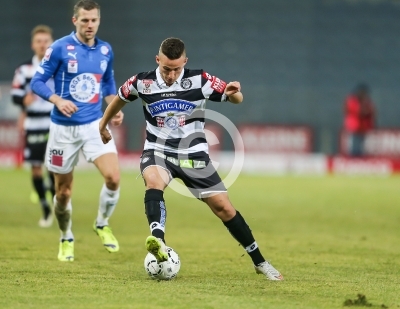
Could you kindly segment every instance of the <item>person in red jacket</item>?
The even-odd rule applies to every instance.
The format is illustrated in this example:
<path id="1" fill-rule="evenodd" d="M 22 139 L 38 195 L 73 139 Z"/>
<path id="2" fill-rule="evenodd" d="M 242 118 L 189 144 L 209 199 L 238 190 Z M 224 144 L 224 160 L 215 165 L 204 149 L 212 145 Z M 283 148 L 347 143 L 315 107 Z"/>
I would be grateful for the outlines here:
<path id="1" fill-rule="evenodd" d="M 345 111 L 344 127 L 348 137 L 349 137 L 349 141 L 348 154 L 353 157 L 359 157 L 365 154 L 364 144 L 366 133 L 374 128 L 375 110 L 374 105 L 370 97 L 370 90 L 368 84 L 359 84 L 351 94 L 345 100 Z"/>

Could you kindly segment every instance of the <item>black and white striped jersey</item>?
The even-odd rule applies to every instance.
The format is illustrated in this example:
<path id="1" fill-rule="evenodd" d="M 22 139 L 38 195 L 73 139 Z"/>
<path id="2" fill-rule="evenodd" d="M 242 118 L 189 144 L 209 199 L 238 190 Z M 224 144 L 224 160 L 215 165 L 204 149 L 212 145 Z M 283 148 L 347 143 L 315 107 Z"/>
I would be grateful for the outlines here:
<path id="1" fill-rule="evenodd" d="M 155 150 L 172 155 L 183 155 L 192 160 L 208 154 L 208 146 L 204 132 L 206 101 L 210 100 L 219 102 L 226 101 L 225 89 L 227 85 L 224 81 L 201 70 L 184 69 L 175 83 L 171 86 L 167 86 L 161 76 L 158 68 L 153 71 L 140 73 L 130 78 L 119 88 L 118 95 L 125 103 L 141 98 L 146 122 L 146 138 L 144 150 Z"/>
<path id="2" fill-rule="evenodd" d="M 25 62 L 16 69 L 13 80 L 11 92 L 13 102 L 21 107 L 26 112 L 26 116 L 24 124 L 24 130 L 29 131 L 48 130 L 50 125 L 50 114 L 54 106 L 53 104 L 35 95 L 36 99 L 31 105 L 25 107 L 23 103 L 24 98 L 28 92 L 31 92 L 30 87 L 30 82 L 35 73 L 38 66 L 39 66 L 40 62 L 37 56 L 35 56 L 30 60 Z M 54 90 L 54 82 L 51 78 L 48 83 L 49 88 Z"/>

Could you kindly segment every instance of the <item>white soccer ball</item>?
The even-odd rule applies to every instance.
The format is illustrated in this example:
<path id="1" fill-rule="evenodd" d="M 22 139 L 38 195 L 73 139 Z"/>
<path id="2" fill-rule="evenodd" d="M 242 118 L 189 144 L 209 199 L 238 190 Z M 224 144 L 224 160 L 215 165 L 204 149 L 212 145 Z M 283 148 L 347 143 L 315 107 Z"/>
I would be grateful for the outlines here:
<path id="1" fill-rule="evenodd" d="M 168 260 L 164 262 L 158 264 L 156 258 L 150 253 L 147 254 L 144 260 L 144 266 L 145 270 L 149 276 L 153 279 L 160 280 L 170 280 L 176 277 L 180 269 L 180 260 L 178 255 L 171 247 L 165 247 L 168 255 Z"/>

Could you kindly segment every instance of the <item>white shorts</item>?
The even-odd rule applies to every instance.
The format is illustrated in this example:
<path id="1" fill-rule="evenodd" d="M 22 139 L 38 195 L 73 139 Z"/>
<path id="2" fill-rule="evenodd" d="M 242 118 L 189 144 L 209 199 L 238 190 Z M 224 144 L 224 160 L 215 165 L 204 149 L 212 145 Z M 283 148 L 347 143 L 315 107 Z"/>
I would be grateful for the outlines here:
<path id="1" fill-rule="evenodd" d="M 49 171 L 61 174 L 67 174 L 77 165 L 79 158 L 79 151 L 82 150 L 83 154 L 88 162 L 92 162 L 99 157 L 107 153 L 118 153 L 113 139 L 106 144 L 102 142 L 99 131 L 99 125 L 100 119 L 99 119 L 90 123 L 81 125 L 69 126 L 59 125 L 52 122 L 50 125 L 50 129 L 49 138 L 47 143 L 46 156 L 46 165 Z"/>

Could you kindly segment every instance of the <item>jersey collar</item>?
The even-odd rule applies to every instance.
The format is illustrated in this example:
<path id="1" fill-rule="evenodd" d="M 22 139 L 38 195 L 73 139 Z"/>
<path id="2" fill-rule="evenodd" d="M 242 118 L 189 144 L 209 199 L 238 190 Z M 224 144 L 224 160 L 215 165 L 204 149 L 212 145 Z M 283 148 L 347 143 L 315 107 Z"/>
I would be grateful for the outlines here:
<path id="1" fill-rule="evenodd" d="M 96 36 L 95 39 L 94 45 L 89 47 L 88 45 L 83 43 L 77 38 L 76 34 L 77 33 L 73 31 L 71 34 L 71 36 L 76 43 L 82 46 L 84 46 L 88 48 L 89 49 L 96 49 L 98 42 L 98 40 Z"/>
<path id="2" fill-rule="evenodd" d="M 157 67 L 156 72 L 157 81 L 158 85 L 166 87 L 169 87 L 166 84 L 166 83 L 161 76 L 160 72 L 159 67 Z M 180 75 L 176 81 L 175 81 L 173 85 L 177 84 L 179 85 L 184 74 L 184 72 L 185 70 L 183 69 Z"/>

